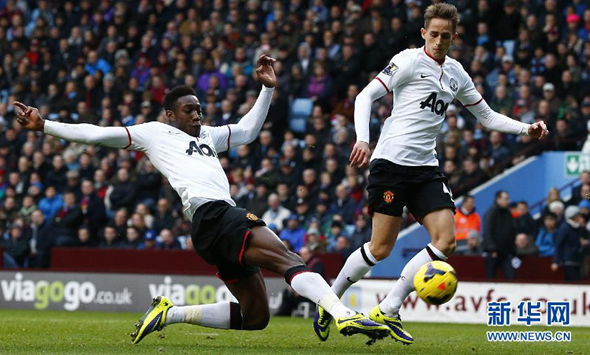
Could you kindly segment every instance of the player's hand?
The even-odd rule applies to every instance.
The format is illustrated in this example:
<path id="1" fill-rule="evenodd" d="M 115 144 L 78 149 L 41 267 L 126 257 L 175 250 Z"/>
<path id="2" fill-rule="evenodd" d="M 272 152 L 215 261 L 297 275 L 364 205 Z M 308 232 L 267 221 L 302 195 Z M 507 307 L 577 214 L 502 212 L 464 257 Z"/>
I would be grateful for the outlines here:
<path id="1" fill-rule="evenodd" d="M 272 66 L 275 61 L 275 59 L 263 54 L 259 58 L 257 62 L 255 71 L 258 82 L 259 81 L 265 86 L 270 88 L 275 87 L 277 82 L 274 70 Z"/>
<path id="2" fill-rule="evenodd" d="M 548 135 L 548 131 L 546 125 L 543 121 L 539 121 L 530 125 L 528 131 L 529 136 L 530 136 L 534 138 L 541 139 Z"/>
<path id="3" fill-rule="evenodd" d="M 559 266 L 557 263 L 552 263 L 551 266 L 551 270 L 555 272 L 556 271 L 558 270 Z"/>
<path id="4" fill-rule="evenodd" d="M 42 131 L 44 127 L 44 120 L 41 116 L 38 109 L 34 107 L 28 106 L 20 102 L 16 101 L 12 103 L 15 107 L 16 117 L 19 124 L 24 128 L 36 131 Z"/>
<path id="5" fill-rule="evenodd" d="M 359 168 L 367 166 L 369 163 L 369 159 L 371 154 L 368 143 L 360 141 L 357 141 L 354 146 L 350 156 L 350 165 L 354 167 L 359 167 Z"/>

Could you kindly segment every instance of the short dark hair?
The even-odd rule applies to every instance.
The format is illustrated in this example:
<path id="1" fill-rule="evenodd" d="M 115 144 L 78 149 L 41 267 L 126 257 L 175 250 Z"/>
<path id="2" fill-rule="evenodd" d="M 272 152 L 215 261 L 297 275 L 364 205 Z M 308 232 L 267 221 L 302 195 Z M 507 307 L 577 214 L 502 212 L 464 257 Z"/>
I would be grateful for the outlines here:
<path id="1" fill-rule="evenodd" d="M 507 191 L 503 190 L 498 190 L 497 192 L 496 190 L 495 196 L 495 200 L 496 200 L 502 196 L 502 194 L 507 193 Z"/>
<path id="2" fill-rule="evenodd" d="M 181 97 L 189 95 L 193 95 L 196 96 L 196 92 L 192 87 L 185 85 L 176 86 L 165 95 L 163 105 L 165 110 L 173 110 L 177 100 Z"/>
<path id="3" fill-rule="evenodd" d="M 428 6 L 424 15 L 424 28 L 428 28 L 429 22 L 434 18 L 438 18 L 448 20 L 452 22 L 452 28 L 453 32 L 455 31 L 457 26 L 459 22 L 459 15 L 457 9 L 454 5 L 445 3 L 439 3 Z"/>

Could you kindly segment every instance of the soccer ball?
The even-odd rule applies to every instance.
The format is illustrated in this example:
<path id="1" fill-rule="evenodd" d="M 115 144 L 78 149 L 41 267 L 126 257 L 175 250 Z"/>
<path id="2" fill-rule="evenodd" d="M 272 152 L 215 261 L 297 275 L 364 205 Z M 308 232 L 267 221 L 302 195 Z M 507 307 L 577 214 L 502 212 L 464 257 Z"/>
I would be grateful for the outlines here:
<path id="1" fill-rule="evenodd" d="M 452 298 L 456 291 L 458 281 L 455 271 L 452 266 L 445 262 L 441 261 L 434 261 L 423 264 L 414 277 L 413 283 L 417 294 L 422 300 L 429 304 L 438 305 L 446 303 Z"/>

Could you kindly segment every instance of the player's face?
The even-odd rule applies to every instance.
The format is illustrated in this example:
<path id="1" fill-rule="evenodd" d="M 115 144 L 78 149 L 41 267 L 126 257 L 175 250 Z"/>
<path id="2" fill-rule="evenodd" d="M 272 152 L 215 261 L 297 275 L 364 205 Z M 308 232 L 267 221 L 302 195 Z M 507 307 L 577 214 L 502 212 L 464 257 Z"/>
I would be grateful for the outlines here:
<path id="1" fill-rule="evenodd" d="M 172 125 L 192 136 L 197 137 L 199 136 L 200 132 L 202 116 L 202 112 L 200 103 L 196 96 L 192 95 L 186 95 L 178 99 L 174 108 L 174 110 L 167 110 L 166 114 Z"/>
<path id="2" fill-rule="evenodd" d="M 449 20 L 438 18 L 433 18 L 426 29 L 422 27 L 421 32 L 422 37 L 425 41 L 426 52 L 438 60 L 443 60 L 447 53 L 452 42 L 457 36 L 452 27 L 452 22 Z"/>

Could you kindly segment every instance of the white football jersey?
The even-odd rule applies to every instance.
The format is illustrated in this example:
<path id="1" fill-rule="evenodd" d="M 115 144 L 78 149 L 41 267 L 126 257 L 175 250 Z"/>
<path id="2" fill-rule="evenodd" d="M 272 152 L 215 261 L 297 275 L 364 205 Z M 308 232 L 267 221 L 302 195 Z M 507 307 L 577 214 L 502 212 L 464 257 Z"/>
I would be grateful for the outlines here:
<path id="1" fill-rule="evenodd" d="M 442 64 L 438 62 L 426 53 L 425 48 L 407 49 L 397 54 L 390 60 L 389 65 L 374 79 L 381 82 L 388 92 L 393 92 L 394 100 L 391 116 L 385 121 L 376 147 L 371 159 L 385 159 L 397 164 L 407 166 L 438 166 L 435 149 L 437 136 L 444 119 L 447 107 L 454 99 L 458 99 L 465 107 L 475 105 L 482 101 L 482 97 L 475 87 L 470 77 L 459 62 L 447 56 Z"/>
<path id="2" fill-rule="evenodd" d="M 222 200 L 235 207 L 235 202 L 231 199 L 229 183 L 225 173 L 216 154 L 229 149 L 231 135 L 230 126 L 211 127 L 202 125 L 198 139 L 172 126 L 159 122 L 150 122 L 127 127 L 130 137 L 130 145 L 125 148 L 145 152 L 148 157 L 155 167 L 167 178 L 171 185 L 181 198 L 185 216 L 190 219 L 198 207 L 209 201 Z"/>

